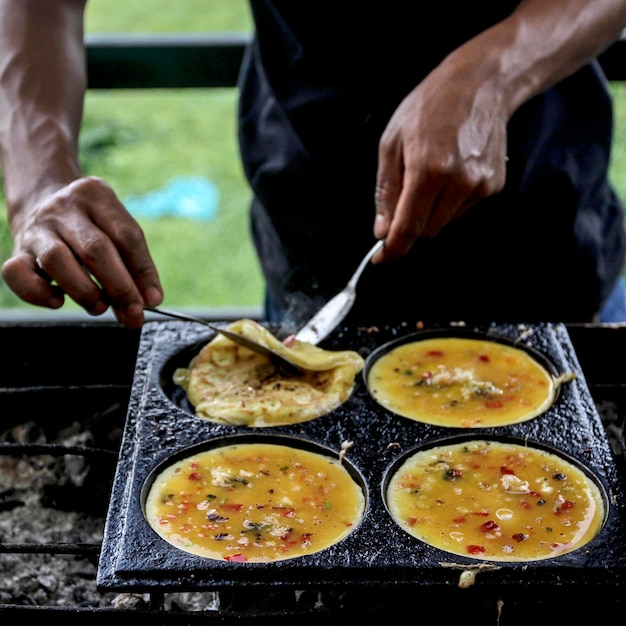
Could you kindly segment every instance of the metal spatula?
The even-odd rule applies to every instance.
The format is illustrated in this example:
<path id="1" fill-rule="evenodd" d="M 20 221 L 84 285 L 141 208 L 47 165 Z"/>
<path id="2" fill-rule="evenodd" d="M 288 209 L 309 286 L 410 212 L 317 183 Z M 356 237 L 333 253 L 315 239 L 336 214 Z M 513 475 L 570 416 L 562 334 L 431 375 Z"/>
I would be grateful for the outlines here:
<path id="1" fill-rule="evenodd" d="M 327 336 L 346 316 L 353 304 L 356 296 L 356 285 L 362 273 L 374 254 L 384 245 L 382 240 L 376 243 L 363 259 L 346 286 L 317 312 L 315 316 L 296 333 L 295 338 L 315 345 Z M 284 356 L 276 353 L 271 349 L 244 336 L 220 327 L 200 318 L 166 309 L 146 306 L 144 310 L 165 316 L 185 321 L 195 322 L 211 328 L 215 332 L 220 333 L 236 343 L 272 359 L 275 365 L 293 373 L 302 373 L 302 369 Z"/>
<path id="2" fill-rule="evenodd" d="M 313 344 L 317 344 L 330 334 L 341 322 L 346 316 L 352 307 L 356 298 L 356 285 L 362 273 L 376 252 L 384 246 L 384 240 L 379 240 L 365 256 L 346 286 L 320 309 L 295 335 L 296 339 Z"/>

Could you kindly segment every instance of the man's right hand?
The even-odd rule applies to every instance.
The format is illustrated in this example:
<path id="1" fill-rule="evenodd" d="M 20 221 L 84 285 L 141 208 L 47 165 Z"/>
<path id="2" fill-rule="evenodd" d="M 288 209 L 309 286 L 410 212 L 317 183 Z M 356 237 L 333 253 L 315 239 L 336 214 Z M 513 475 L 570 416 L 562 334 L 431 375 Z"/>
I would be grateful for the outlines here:
<path id="1" fill-rule="evenodd" d="M 12 256 L 2 266 L 2 275 L 7 284 L 20 298 L 29 303 L 55 309 L 62 306 L 67 295 L 92 315 L 100 315 L 110 307 L 121 324 L 137 329 L 144 321 L 143 307 L 159 305 L 163 298 L 161 285 L 141 228 L 127 211 L 109 185 L 99 178 L 82 176 L 78 156 L 78 141 L 87 82 L 84 43 L 84 0 L 0 0 L 0 145 L 7 209 L 14 245 Z"/>
<path id="2" fill-rule="evenodd" d="M 14 244 L 12 256 L 2 267 L 2 276 L 9 287 L 25 302 L 54 309 L 62 307 L 66 295 L 92 315 L 100 315 L 111 307 L 118 321 L 129 328 L 139 328 L 144 320 L 143 305 L 157 306 L 164 300 L 157 270 L 151 257 L 142 229 L 124 207 L 110 186 L 100 178 L 88 177 L 76 180 L 47 197 L 35 206 L 21 209 L 19 219 L 12 221 Z"/>

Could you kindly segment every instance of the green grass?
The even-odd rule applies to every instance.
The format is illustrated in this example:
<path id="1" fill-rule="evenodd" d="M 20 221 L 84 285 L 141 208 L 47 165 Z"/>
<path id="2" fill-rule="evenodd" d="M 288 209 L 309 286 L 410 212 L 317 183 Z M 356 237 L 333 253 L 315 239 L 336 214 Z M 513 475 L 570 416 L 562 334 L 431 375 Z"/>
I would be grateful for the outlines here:
<path id="1" fill-rule="evenodd" d="M 250 31 L 251 22 L 247 0 L 91 0 L 87 3 L 86 22 L 86 31 L 94 33 L 122 33 L 141 32 L 145 33 L 188 32 L 233 32 Z"/>
<path id="2" fill-rule="evenodd" d="M 615 138 L 613 148 L 611 166 L 610 172 L 611 178 L 620 197 L 626 202 L 626 83 L 622 82 L 618 83 L 611 83 L 611 88 L 614 96 L 615 108 Z"/>
<path id="3" fill-rule="evenodd" d="M 131 195 L 143 195 L 162 188 L 169 180 L 182 176 L 203 176 L 218 188 L 219 201 L 215 218 L 206 222 L 170 217 L 155 219 L 139 219 L 160 272 L 168 306 L 202 307 L 259 306 L 262 296 L 262 280 L 248 230 L 248 210 L 250 194 L 244 179 L 235 141 L 235 119 L 236 93 L 232 90 L 190 90 L 158 91 L 89 94 L 87 102 L 82 148 L 86 173 L 99 174 L 109 180 L 122 200 Z M 154 111 L 155 115 L 146 115 L 146 111 Z"/>
<path id="4" fill-rule="evenodd" d="M 248 230 L 248 209 L 250 194 L 241 169 L 236 143 L 236 91 L 231 89 L 191 90 L 91 91 L 87 95 L 81 143 L 81 160 L 85 173 L 102 176 L 109 181 L 122 199 L 159 190 L 174 177 L 200 175 L 214 183 L 220 192 L 216 217 L 206 223 L 174 217 L 140 220 L 161 275 L 168 307 L 203 308 L 258 307 L 262 303 L 263 283 Z M 148 12 L 146 0 L 89 0 L 87 17 L 87 33 L 140 32 L 248 32 L 251 26 L 246 0 L 150 0 Z M 626 84 L 612 84 L 616 105 L 616 137 L 610 175 L 621 197 L 626 201 Z M 3 200 L 0 195 L 0 262 L 9 257 L 11 246 Z M 41 311 L 18 300 L 0 279 L 0 309 L 21 309 Z M 78 309 L 72 302 L 65 309 Z"/>

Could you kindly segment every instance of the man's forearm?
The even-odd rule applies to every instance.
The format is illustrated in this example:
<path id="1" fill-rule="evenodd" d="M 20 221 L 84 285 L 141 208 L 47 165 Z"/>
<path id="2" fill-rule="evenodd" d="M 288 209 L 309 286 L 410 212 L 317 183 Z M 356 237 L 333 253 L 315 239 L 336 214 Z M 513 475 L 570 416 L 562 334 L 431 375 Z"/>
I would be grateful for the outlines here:
<path id="1" fill-rule="evenodd" d="M 518 51 L 510 58 L 511 64 L 517 64 L 526 51 L 529 67 L 526 75 L 532 79 L 527 84 L 528 93 L 522 90 L 522 98 L 528 99 L 568 76 L 602 52 L 619 37 L 626 24 L 626 0 L 522 0 L 515 15 Z"/>
<path id="2" fill-rule="evenodd" d="M 79 175 L 77 147 L 86 81 L 86 70 L 83 43 L 83 0 L 0 0 L 0 147 L 10 221 L 19 220 L 20 209 L 25 202 L 35 202 L 37 193 L 43 193 L 44 189 L 66 184 Z"/>
<path id="3" fill-rule="evenodd" d="M 474 73 L 479 73 L 501 82 L 499 89 L 506 100 L 505 105 L 511 114 L 523 103 L 573 73 L 602 52 L 618 38 L 626 25 L 626 0 L 523 0 L 508 18 L 477 36 L 450 55 L 450 59 Z"/>

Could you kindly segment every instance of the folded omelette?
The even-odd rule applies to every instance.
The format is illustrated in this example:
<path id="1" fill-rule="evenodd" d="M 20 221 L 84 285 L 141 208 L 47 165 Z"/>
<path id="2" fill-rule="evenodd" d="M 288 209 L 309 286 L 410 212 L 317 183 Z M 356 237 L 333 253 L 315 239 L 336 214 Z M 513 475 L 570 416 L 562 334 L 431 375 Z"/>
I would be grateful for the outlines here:
<path id="1" fill-rule="evenodd" d="M 231 322 L 227 329 L 245 336 L 288 358 L 303 370 L 302 374 L 287 373 L 276 366 L 270 358 L 252 351 L 219 334 L 203 347 L 186 368 L 178 368 L 174 374 L 174 382 L 183 388 L 198 417 L 222 424 L 258 427 L 287 425 L 306 421 L 328 413 L 346 401 L 352 392 L 356 377 L 364 367 L 364 361 L 358 352 L 350 350 L 332 351 L 292 338 L 281 341 L 262 325 L 248 319 Z"/>

